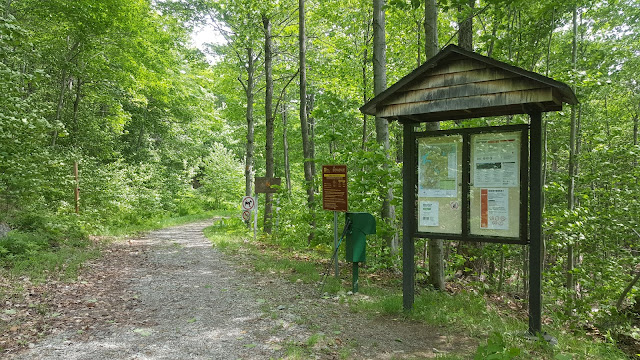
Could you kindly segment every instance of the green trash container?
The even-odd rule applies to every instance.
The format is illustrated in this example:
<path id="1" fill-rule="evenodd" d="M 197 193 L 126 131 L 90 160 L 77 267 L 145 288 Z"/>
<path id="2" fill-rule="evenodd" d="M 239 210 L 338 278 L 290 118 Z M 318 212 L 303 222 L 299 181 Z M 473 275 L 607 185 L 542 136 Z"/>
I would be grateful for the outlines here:
<path id="1" fill-rule="evenodd" d="M 360 212 L 346 212 L 346 218 L 350 220 L 351 225 L 346 237 L 346 261 L 353 262 L 366 262 L 366 235 L 376 233 L 376 224 L 374 216 L 368 213 Z"/>
<path id="2" fill-rule="evenodd" d="M 346 219 L 350 224 L 350 228 L 347 232 L 346 237 L 346 261 L 353 263 L 353 291 L 354 293 L 358 291 L 358 262 L 366 262 L 366 235 L 376 233 L 376 224 L 375 219 L 372 214 L 360 212 L 358 213 L 346 212 Z"/>

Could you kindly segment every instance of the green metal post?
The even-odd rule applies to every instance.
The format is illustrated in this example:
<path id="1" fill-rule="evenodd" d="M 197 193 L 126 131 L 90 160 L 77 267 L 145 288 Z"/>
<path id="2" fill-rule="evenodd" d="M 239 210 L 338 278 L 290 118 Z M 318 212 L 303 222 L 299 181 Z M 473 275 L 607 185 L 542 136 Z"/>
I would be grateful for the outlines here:
<path id="1" fill-rule="evenodd" d="M 354 294 L 358 292 L 358 287 L 359 267 L 359 263 L 357 262 L 353 262 L 353 272 L 352 270 L 353 276 L 352 282 L 353 286 L 353 292 Z"/>
<path id="2" fill-rule="evenodd" d="M 338 243 L 338 212 L 334 210 L 334 260 L 333 258 L 334 264 L 334 274 L 336 279 L 340 278 L 339 277 L 339 270 L 338 249 L 337 251 Z"/>

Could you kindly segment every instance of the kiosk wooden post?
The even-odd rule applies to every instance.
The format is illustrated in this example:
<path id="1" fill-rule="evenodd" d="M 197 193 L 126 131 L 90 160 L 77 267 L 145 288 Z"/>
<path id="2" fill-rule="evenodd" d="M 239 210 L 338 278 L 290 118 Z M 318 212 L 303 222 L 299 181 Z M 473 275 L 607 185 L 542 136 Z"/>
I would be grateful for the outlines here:
<path id="1" fill-rule="evenodd" d="M 402 241 L 403 251 L 403 307 L 405 311 L 412 309 L 414 300 L 415 265 L 414 260 L 415 254 L 414 231 L 409 229 L 415 229 L 415 168 L 413 165 L 415 162 L 415 141 L 413 133 L 415 124 L 409 121 L 403 121 L 403 179 L 403 214 L 409 214 L 403 217 L 403 237 Z M 411 164 L 409 167 L 404 164 Z"/>

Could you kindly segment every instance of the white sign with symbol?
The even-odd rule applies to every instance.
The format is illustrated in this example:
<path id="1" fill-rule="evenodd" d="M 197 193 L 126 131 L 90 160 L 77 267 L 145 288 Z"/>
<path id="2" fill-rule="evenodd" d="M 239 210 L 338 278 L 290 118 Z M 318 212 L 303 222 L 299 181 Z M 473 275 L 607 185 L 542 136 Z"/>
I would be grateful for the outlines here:
<path id="1" fill-rule="evenodd" d="M 245 221 L 249 221 L 251 217 L 250 212 L 249 210 L 243 210 L 242 215 L 242 219 Z"/>
<path id="2" fill-rule="evenodd" d="M 245 196 L 242 200 L 242 209 L 248 211 L 253 211 L 255 208 L 256 202 L 254 197 L 249 196 Z"/>

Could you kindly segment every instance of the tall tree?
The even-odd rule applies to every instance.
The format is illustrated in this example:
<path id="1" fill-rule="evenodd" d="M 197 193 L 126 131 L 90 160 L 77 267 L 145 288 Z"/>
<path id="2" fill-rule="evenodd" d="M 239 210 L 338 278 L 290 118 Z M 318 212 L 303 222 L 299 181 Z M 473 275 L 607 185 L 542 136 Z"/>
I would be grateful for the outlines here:
<path id="1" fill-rule="evenodd" d="M 246 142 L 244 152 L 245 172 L 245 196 L 253 196 L 253 181 L 255 173 L 254 165 L 255 149 L 255 126 L 254 113 L 256 82 L 256 72 L 258 61 L 262 57 L 262 52 L 256 53 L 255 50 L 258 46 L 256 31 L 259 21 L 257 11 L 253 2 L 231 1 L 225 2 L 216 2 L 208 3 L 202 11 L 208 13 L 209 19 L 216 29 L 224 38 L 228 44 L 227 49 L 235 59 L 240 68 L 244 69 L 244 73 L 236 77 L 244 89 L 245 100 Z M 247 226 L 251 225 L 247 221 Z"/>
<path id="2" fill-rule="evenodd" d="M 567 207 L 570 213 L 574 212 L 576 202 L 575 197 L 576 168 L 577 156 L 576 138 L 577 134 L 576 109 L 577 105 L 571 105 L 569 156 L 568 172 L 569 180 L 567 195 Z M 570 297 L 574 298 L 576 285 L 573 273 L 575 264 L 574 247 L 572 240 L 567 243 L 567 273 L 566 286 L 570 293 Z M 577 58 L 578 36 L 578 11 L 576 5 L 573 9 L 572 24 L 573 33 L 572 40 L 572 50 L 571 64 L 574 74 L 577 70 Z M 572 310 L 568 310 L 570 314 Z"/>
<path id="3" fill-rule="evenodd" d="M 475 4 L 475 0 L 467 0 L 466 6 L 459 6 L 458 11 L 458 24 L 459 28 L 458 33 L 458 45 L 462 48 L 468 50 L 473 51 L 473 20 Z"/>
<path id="4" fill-rule="evenodd" d="M 386 63 L 386 49 L 385 8 L 385 0 L 373 0 L 373 62 L 374 84 L 374 92 L 376 96 L 387 89 Z M 385 221 L 393 228 L 395 219 L 395 208 L 391 203 L 393 199 L 393 192 L 391 187 L 385 184 L 382 195 L 383 201 L 381 211 L 381 217 Z M 390 161 L 389 123 L 387 119 L 380 117 L 376 117 L 375 121 L 376 125 L 376 141 L 382 145 L 387 157 L 387 161 Z M 398 252 L 398 239 L 395 232 L 391 231 L 387 236 L 387 244 L 390 248 L 393 255 Z M 385 169 L 388 169 L 388 164 L 385 164 Z"/>
<path id="5" fill-rule="evenodd" d="M 308 245 L 314 239 L 316 225 L 314 205 L 315 201 L 315 191 L 312 154 L 313 154 L 312 145 L 309 134 L 308 115 L 306 56 L 306 34 L 305 11 L 305 0 L 299 0 L 299 34 L 298 38 L 299 42 L 299 81 L 300 105 L 299 114 L 301 126 L 303 154 L 304 158 L 304 171 L 305 185 L 307 193 L 307 202 L 310 218 L 309 224 L 310 226 L 308 237 Z"/>
<path id="6" fill-rule="evenodd" d="M 264 55 L 265 77 L 265 113 L 266 135 L 265 148 L 266 168 L 266 172 L 265 176 L 269 178 L 274 177 L 274 156 L 273 152 L 274 138 L 273 94 L 274 90 L 273 73 L 273 47 L 271 23 L 271 19 L 263 12 L 262 17 L 264 37 Z M 267 193 L 265 197 L 265 204 L 263 228 L 265 233 L 271 234 L 272 230 L 272 211 L 273 193 Z"/>
<path id="7" fill-rule="evenodd" d="M 444 254 L 443 239 L 428 239 L 429 275 L 429 284 L 440 291 L 445 289 Z M 437 20 L 438 22 L 438 11 L 437 0 L 426 0 L 425 7 L 424 27 L 425 35 L 425 50 L 427 60 L 436 55 L 439 50 Z M 431 122 L 426 124 L 426 131 L 438 131 L 440 128 L 440 122 Z"/>

